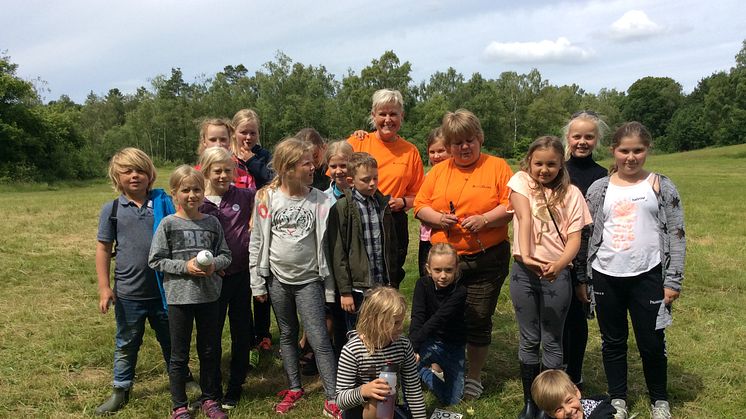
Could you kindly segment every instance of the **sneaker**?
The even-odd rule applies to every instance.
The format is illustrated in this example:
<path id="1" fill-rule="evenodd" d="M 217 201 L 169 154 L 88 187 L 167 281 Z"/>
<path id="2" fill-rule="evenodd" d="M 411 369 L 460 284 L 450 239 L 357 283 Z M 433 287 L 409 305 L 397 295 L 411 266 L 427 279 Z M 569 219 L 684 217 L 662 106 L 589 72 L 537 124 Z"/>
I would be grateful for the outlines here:
<path id="1" fill-rule="evenodd" d="M 260 358 L 260 354 L 258 350 L 256 349 L 251 349 L 249 353 L 249 364 L 252 369 L 257 369 L 259 365 Z"/>
<path id="2" fill-rule="evenodd" d="M 236 388 L 232 387 L 226 390 L 226 392 L 221 405 L 222 409 L 226 410 L 230 410 L 236 407 L 241 397 L 241 392 L 242 390 L 240 386 Z"/>
<path id="3" fill-rule="evenodd" d="M 179 408 L 178 408 L 172 412 L 171 419 L 191 419 L 192 417 L 191 413 L 189 411 L 188 407 L 184 406 Z"/>
<path id="4" fill-rule="evenodd" d="M 668 401 L 659 400 L 653 405 L 651 405 L 651 415 L 652 419 L 670 419 L 672 418 Z"/>
<path id="5" fill-rule="evenodd" d="M 342 412 L 338 406 L 334 401 L 325 400 L 323 412 L 324 416 L 329 417 L 335 419 L 342 419 Z"/>
<path id="6" fill-rule="evenodd" d="M 272 342 L 270 338 L 264 336 L 257 346 L 261 349 L 265 351 L 271 351 L 272 349 Z"/>
<path id="7" fill-rule="evenodd" d="M 275 406 L 275 412 L 280 414 L 284 414 L 291 410 L 304 394 L 304 390 L 302 389 L 296 391 L 288 390 L 284 390 L 278 393 L 278 396 L 283 398 L 282 401 Z"/>
<path id="8" fill-rule="evenodd" d="M 442 371 L 435 371 L 435 370 L 431 368 L 431 371 L 434 376 L 442 382 L 445 382 L 444 372 Z"/>
<path id="9" fill-rule="evenodd" d="M 201 409 L 205 416 L 211 419 L 227 419 L 228 417 L 226 413 L 222 410 L 220 406 L 216 401 L 207 399 L 203 401 L 201 405 Z"/>
<path id="10" fill-rule="evenodd" d="M 626 401 L 622 399 L 612 399 L 611 404 L 616 410 L 616 412 L 613 416 L 614 419 L 628 419 L 628 413 L 627 408 Z"/>

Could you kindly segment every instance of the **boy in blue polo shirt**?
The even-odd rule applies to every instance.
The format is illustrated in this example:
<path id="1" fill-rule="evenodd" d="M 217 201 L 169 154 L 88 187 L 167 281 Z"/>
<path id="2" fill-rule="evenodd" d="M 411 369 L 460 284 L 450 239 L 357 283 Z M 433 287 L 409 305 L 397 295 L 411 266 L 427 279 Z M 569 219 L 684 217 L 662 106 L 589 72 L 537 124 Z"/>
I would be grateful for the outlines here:
<path id="1" fill-rule="evenodd" d="M 121 194 L 117 199 L 104 204 L 100 212 L 95 259 L 99 296 L 99 309 L 104 315 L 113 304 L 116 322 L 116 344 L 114 353 L 113 390 L 111 397 L 96 409 L 96 414 L 107 414 L 117 411 L 128 401 L 133 381 L 138 353 L 145 330 L 145 321 L 148 320 L 155 333 L 168 368 L 171 349 L 168 318 L 156 274 L 147 264 L 154 228 L 162 218 L 175 211 L 170 197 L 161 189 L 151 189 L 156 177 L 155 168 L 150 158 L 141 150 L 134 148 L 125 148 L 112 157 L 108 170 L 114 189 Z M 110 285 L 110 270 L 114 242 L 116 255 L 113 290 Z"/>

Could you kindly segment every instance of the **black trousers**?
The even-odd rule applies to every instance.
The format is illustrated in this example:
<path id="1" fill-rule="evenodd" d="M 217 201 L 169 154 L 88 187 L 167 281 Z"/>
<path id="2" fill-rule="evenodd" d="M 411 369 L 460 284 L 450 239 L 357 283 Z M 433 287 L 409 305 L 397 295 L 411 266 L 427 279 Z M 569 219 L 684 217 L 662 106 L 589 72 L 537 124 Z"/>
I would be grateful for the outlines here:
<path id="1" fill-rule="evenodd" d="M 571 291 L 571 300 L 563 331 L 563 362 L 566 366 L 566 372 L 574 383 L 579 383 L 582 378 L 582 371 L 584 359 L 588 338 L 588 325 L 584 303 L 577 299 L 574 288 Z"/>
<path id="2" fill-rule="evenodd" d="M 230 373 L 228 383 L 228 389 L 240 387 L 245 380 L 249 366 L 249 352 L 254 343 L 254 332 L 251 308 L 251 293 L 248 270 L 223 277 L 221 293 L 219 300 L 219 328 L 221 336 L 227 314 L 229 321 L 231 344 Z M 218 353 L 222 355 L 222 339 L 218 339 Z M 219 383 L 222 383 L 222 376 L 219 375 L 220 379 Z"/>
<path id="3" fill-rule="evenodd" d="M 627 399 L 627 345 L 628 335 L 627 312 L 630 317 L 642 363 L 645 378 L 651 402 L 659 400 L 667 400 L 667 359 L 664 329 L 656 330 L 656 319 L 663 297 L 663 283 L 660 264 L 649 271 L 634 277 L 612 277 L 593 270 L 594 293 L 597 303 L 597 316 L 602 338 L 602 348 L 603 362 L 608 384 L 608 391 L 611 398 Z"/>
<path id="4" fill-rule="evenodd" d="M 172 401 L 173 409 L 189 405 L 185 388 L 185 382 L 189 372 L 188 365 L 193 323 L 196 323 L 196 343 L 200 366 L 200 384 L 202 391 L 201 400 L 220 400 L 220 385 L 219 374 L 220 362 L 219 341 L 220 337 L 219 320 L 219 302 L 215 301 L 210 303 L 178 305 L 169 305 L 169 326 L 172 346 L 171 351 L 171 360 L 169 370 L 169 383 Z"/>

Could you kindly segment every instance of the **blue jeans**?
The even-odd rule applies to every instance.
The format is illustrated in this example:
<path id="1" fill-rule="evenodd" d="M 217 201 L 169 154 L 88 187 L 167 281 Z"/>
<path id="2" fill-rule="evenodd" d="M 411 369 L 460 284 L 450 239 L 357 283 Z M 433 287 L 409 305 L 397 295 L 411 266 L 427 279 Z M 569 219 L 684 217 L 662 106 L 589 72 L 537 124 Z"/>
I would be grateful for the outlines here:
<path id="1" fill-rule="evenodd" d="M 464 384 L 465 362 L 465 344 L 460 344 L 448 343 L 432 339 L 428 339 L 420 348 L 419 374 L 423 381 L 428 387 L 444 405 L 453 405 L 459 403 L 463 394 Z M 437 363 L 443 369 L 445 381 L 442 381 L 434 375 L 429 366 L 433 363 Z"/>
<path id="2" fill-rule="evenodd" d="M 113 373 L 113 386 L 117 388 L 129 389 L 132 385 L 135 373 L 135 368 L 139 351 L 145 330 L 145 321 L 148 320 L 160 345 L 167 369 L 169 364 L 171 348 L 168 317 L 167 313 L 160 298 L 147 300 L 130 300 L 118 297 L 114 306 L 116 325 L 116 330 Z"/>

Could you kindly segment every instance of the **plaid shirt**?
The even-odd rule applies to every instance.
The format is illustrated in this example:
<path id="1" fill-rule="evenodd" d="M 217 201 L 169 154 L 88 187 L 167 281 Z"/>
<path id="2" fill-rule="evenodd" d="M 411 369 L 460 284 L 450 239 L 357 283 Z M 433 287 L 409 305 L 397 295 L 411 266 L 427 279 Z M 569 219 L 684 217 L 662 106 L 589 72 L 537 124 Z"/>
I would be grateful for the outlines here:
<path id="1" fill-rule="evenodd" d="M 385 268 L 383 242 L 382 210 L 374 198 L 364 196 L 354 189 L 352 195 L 356 203 L 361 215 L 361 222 L 363 230 L 363 239 L 368 257 L 369 263 L 369 267 L 372 283 L 379 284 L 389 284 L 385 274 Z"/>

